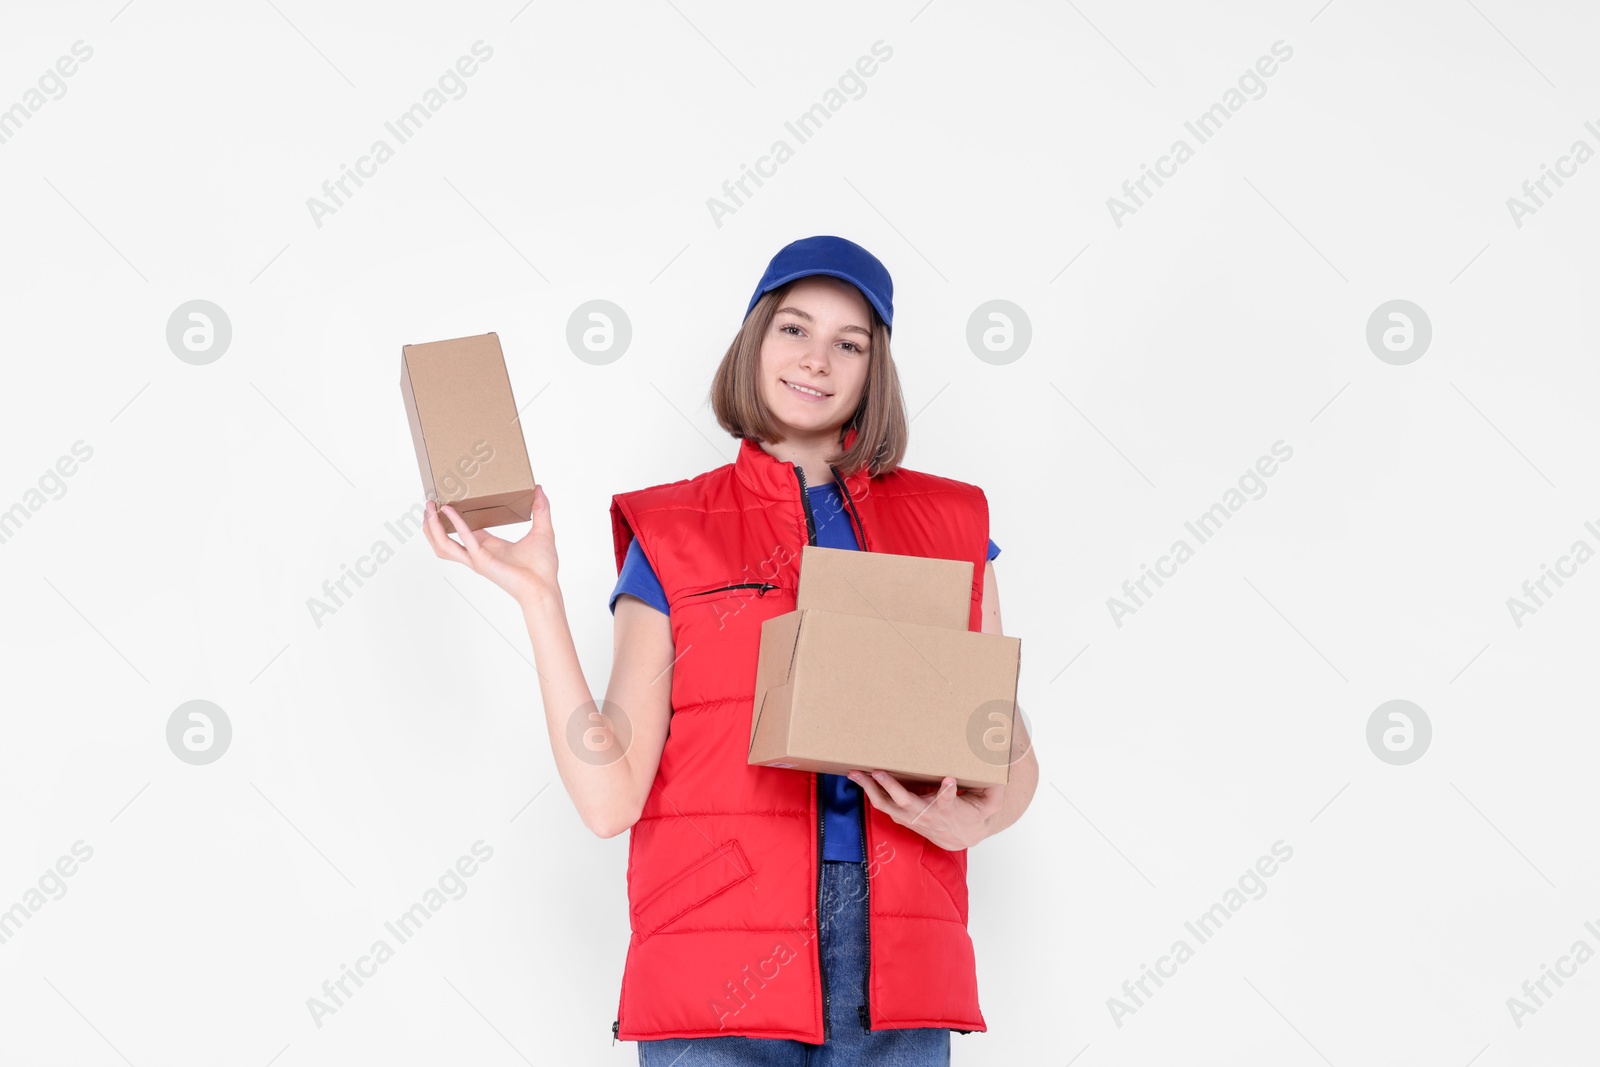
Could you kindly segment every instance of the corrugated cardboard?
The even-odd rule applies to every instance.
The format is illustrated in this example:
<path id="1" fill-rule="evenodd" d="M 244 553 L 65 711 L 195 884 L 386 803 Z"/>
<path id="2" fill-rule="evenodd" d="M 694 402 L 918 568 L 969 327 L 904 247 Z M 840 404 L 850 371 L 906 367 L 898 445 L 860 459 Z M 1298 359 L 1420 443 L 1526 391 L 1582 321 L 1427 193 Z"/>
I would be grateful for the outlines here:
<path id="1" fill-rule="evenodd" d="M 967 630 L 973 566 L 968 562 L 805 546 L 802 553 L 796 610 L 762 622 L 748 763 L 838 774 L 851 769 L 883 769 L 907 780 L 934 782 L 953 775 L 960 786 L 977 787 L 1008 782 L 1021 640 Z"/>
<path id="2" fill-rule="evenodd" d="M 498 335 L 492 333 L 403 347 L 401 387 L 426 498 L 452 504 L 470 530 L 530 521 L 535 484 Z M 454 527 L 441 515 L 447 532 Z"/>

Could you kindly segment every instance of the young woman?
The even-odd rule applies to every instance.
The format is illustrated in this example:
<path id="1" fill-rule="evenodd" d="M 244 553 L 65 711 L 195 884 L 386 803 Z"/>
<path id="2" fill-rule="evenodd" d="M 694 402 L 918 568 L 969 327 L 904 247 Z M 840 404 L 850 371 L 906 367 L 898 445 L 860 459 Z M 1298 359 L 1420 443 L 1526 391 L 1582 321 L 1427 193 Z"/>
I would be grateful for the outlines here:
<path id="1" fill-rule="evenodd" d="M 772 259 L 714 379 L 710 398 L 720 425 L 740 441 L 735 461 L 692 478 L 613 496 L 611 514 L 619 577 L 612 595 L 616 652 L 603 706 L 597 711 L 574 647 L 559 585 L 550 504 L 538 488 L 529 532 L 515 543 L 465 527 L 453 507 L 428 505 L 427 535 L 437 555 L 467 565 L 517 598 L 529 629 L 557 771 L 586 826 L 603 838 L 630 831 L 628 893 L 632 931 L 613 1036 L 637 1041 L 644 1066 L 949 1064 L 951 1031 L 984 1030 L 967 921 L 966 849 L 1016 822 L 1032 798 L 1039 771 L 1019 714 L 1008 786 L 982 789 L 912 785 L 871 767 L 840 776 L 747 765 L 761 621 L 793 610 L 802 546 L 811 545 L 973 561 L 969 629 L 1002 632 L 986 500 L 976 486 L 900 467 L 909 427 L 890 350 L 892 283 L 886 268 L 865 249 L 840 237 L 820 236 L 793 242 Z M 462 541 L 446 536 L 446 517 Z"/>

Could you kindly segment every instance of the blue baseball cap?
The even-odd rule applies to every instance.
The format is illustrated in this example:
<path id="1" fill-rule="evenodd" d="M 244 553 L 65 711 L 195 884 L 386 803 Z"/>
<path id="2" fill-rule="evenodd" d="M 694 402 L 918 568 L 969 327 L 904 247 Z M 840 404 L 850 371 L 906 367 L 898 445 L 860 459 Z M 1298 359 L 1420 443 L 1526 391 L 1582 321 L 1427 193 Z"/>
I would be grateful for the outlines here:
<path id="1" fill-rule="evenodd" d="M 820 235 L 794 241 L 780 250 L 770 262 L 747 306 L 746 318 L 762 295 L 799 278 L 817 274 L 833 276 L 849 282 L 859 289 L 888 327 L 892 326 L 893 308 L 893 283 L 888 271 L 880 261 L 860 245 L 841 237 Z"/>

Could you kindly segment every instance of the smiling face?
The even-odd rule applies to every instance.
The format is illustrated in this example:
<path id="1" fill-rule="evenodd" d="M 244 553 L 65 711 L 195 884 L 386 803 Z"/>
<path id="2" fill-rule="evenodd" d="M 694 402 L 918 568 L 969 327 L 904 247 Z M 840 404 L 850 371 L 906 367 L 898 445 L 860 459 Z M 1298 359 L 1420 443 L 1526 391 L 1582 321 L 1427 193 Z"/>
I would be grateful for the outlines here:
<path id="1" fill-rule="evenodd" d="M 872 313 L 867 301 L 855 286 L 830 276 L 816 275 L 797 281 L 781 301 L 760 347 L 760 388 L 763 401 L 787 434 L 803 436 L 833 436 L 855 413 L 866 383 L 871 343 Z"/>

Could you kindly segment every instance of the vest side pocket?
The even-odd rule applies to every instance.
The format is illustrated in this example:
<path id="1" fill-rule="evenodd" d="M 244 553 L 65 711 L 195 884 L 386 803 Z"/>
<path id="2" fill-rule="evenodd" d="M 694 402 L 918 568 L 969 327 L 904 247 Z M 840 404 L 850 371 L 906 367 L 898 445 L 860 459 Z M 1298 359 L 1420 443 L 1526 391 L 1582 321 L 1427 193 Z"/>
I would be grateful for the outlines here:
<path id="1" fill-rule="evenodd" d="M 963 926 L 968 922 L 968 895 L 964 867 L 955 855 L 925 840 L 921 860 L 923 866 L 945 891 Z"/>
<path id="2" fill-rule="evenodd" d="M 634 913 L 635 943 L 641 943 L 657 932 L 734 886 L 751 878 L 754 871 L 737 840 L 729 839 L 676 873 L 638 905 Z"/>

